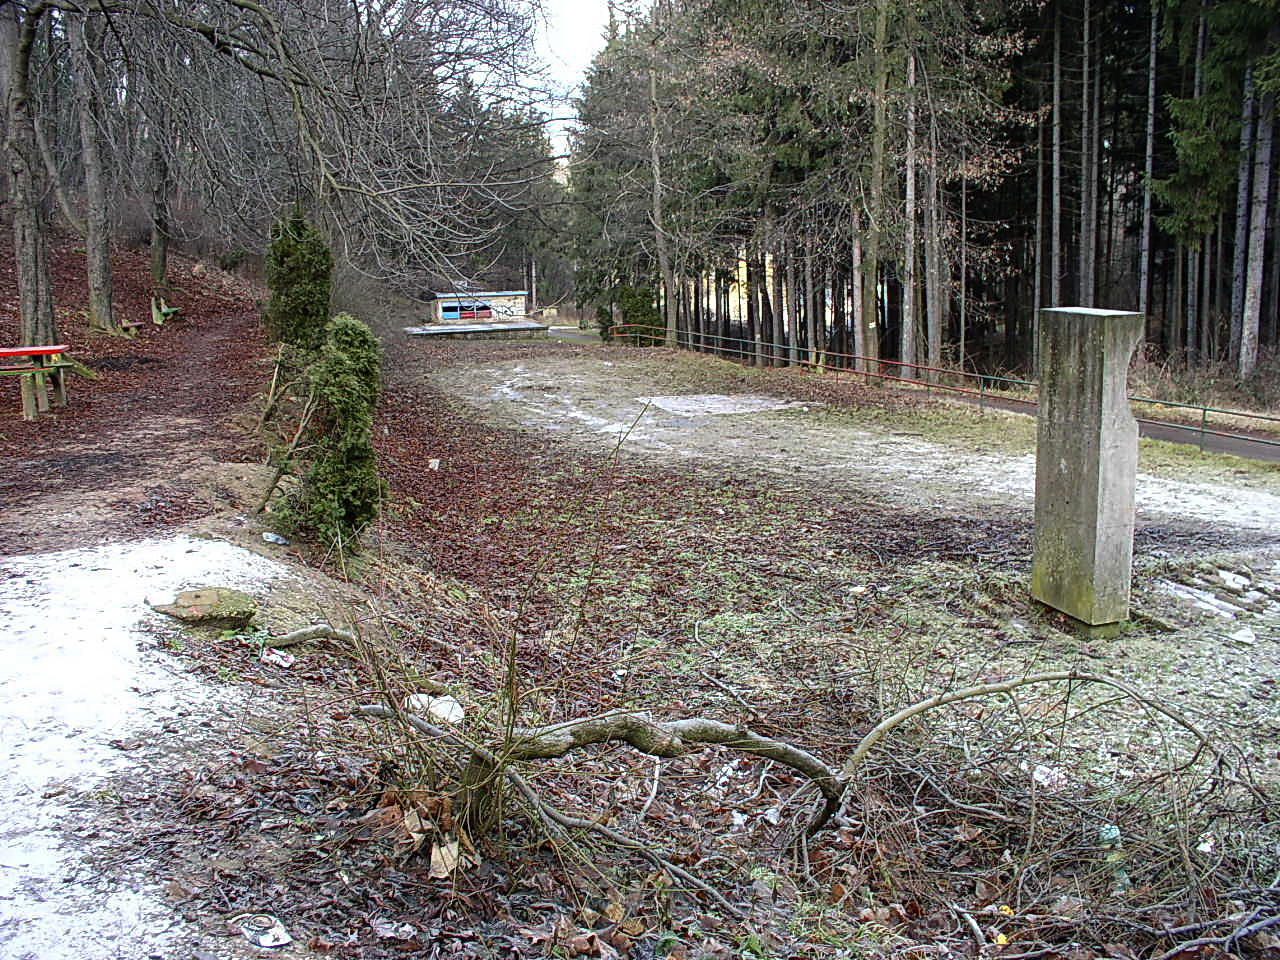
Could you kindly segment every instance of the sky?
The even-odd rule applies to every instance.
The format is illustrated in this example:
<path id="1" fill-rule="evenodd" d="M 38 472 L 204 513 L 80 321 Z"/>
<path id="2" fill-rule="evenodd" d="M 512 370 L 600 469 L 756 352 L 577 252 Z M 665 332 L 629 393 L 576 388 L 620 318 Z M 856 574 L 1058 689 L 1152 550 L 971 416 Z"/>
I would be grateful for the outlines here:
<path id="1" fill-rule="evenodd" d="M 536 49 L 540 57 L 549 67 L 551 81 L 566 101 L 547 106 L 548 112 L 555 117 L 571 117 L 572 107 L 567 98 L 574 94 L 596 52 L 601 48 L 608 19 L 608 0 L 543 0 L 545 22 L 541 24 Z M 563 153 L 567 148 L 568 120 L 552 125 L 549 130 L 554 146 Z"/>

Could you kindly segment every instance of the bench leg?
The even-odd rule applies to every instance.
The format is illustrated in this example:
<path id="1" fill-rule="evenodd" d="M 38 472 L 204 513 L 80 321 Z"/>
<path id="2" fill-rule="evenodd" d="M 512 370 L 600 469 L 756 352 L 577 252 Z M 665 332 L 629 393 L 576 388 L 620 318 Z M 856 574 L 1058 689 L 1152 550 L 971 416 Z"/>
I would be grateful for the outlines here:
<path id="1" fill-rule="evenodd" d="M 50 376 L 53 385 L 55 402 L 58 406 L 63 407 L 67 406 L 67 396 L 65 376 L 65 370 L 58 368 Z"/>
<path id="2" fill-rule="evenodd" d="M 48 375 L 42 372 L 38 372 L 33 375 L 37 408 L 40 413 L 48 412 L 50 408 L 47 384 Z"/>
<path id="3" fill-rule="evenodd" d="M 34 376 L 24 374 L 20 376 L 20 385 L 22 405 L 22 415 L 24 420 L 31 421 L 37 419 L 37 408 Z"/>

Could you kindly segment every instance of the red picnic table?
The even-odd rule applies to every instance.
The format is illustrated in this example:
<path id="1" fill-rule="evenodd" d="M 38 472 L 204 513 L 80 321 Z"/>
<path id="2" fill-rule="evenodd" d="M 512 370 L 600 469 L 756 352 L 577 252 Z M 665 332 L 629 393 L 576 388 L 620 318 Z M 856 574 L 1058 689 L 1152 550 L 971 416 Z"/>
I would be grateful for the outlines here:
<path id="1" fill-rule="evenodd" d="M 0 348 L 0 375 L 16 375 L 30 378 L 22 382 L 22 406 L 24 419 L 34 420 L 39 412 L 49 411 L 48 385 L 52 382 L 55 402 L 62 407 L 67 403 L 64 370 L 73 365 L 62 359 L 62 355 L 68 348 L 67 344 Z"/>

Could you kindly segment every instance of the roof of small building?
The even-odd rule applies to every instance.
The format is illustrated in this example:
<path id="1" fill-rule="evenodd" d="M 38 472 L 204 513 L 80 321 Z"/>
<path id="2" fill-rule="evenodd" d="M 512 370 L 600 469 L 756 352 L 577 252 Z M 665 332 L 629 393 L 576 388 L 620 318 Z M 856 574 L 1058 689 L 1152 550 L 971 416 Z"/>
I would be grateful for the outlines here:
<path id="1" fill-rule="evenodd" d="M 440 300 L 458 300 L 465 301 L 489 298 L 527 296 L 527 290 L 510 290 L 508 291 L 480 291 L 459 293 L 455 292 L 435 292 L 435 299 Z"/>

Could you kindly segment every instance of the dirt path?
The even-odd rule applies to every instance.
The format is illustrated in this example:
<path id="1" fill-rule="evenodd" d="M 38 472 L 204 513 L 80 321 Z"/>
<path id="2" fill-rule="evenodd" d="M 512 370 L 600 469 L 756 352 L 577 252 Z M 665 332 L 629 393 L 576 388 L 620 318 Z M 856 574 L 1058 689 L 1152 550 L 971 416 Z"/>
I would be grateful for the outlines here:
<path id="1" fill-rule="evenodd" d="M 256 454 L 253 443 L 230 421 L 266 380 L 262 358 L 266 352 L 251 298 L 227 279 L 205 275 L 204 279 L 186 278 L 192 289 L 169 294 L 183 312 L 162 329 L 146 324 L 135 339 L 86 337 L 80 322 L 63 321 L 74 357 L 99 373 L 100 381 L 71 378 L 69 408 L 30 424 L 19 419 L 16 378 L 5 378 L 0 398 L 0 555 L 37 552 L 147 534 L 179 525 L 207 510 L 201 474 L 218 461 L 238 461 Z M 122 312 L 137 311 L 146 280 L 135 254 L 119 254 L 114 264 Z M 64 286 L 72 285 L 68 273 L 78 268 L 74 255 L 61 251 Z M 17 336 L 13 329 L 0 329 L 0 340 Z"/>

